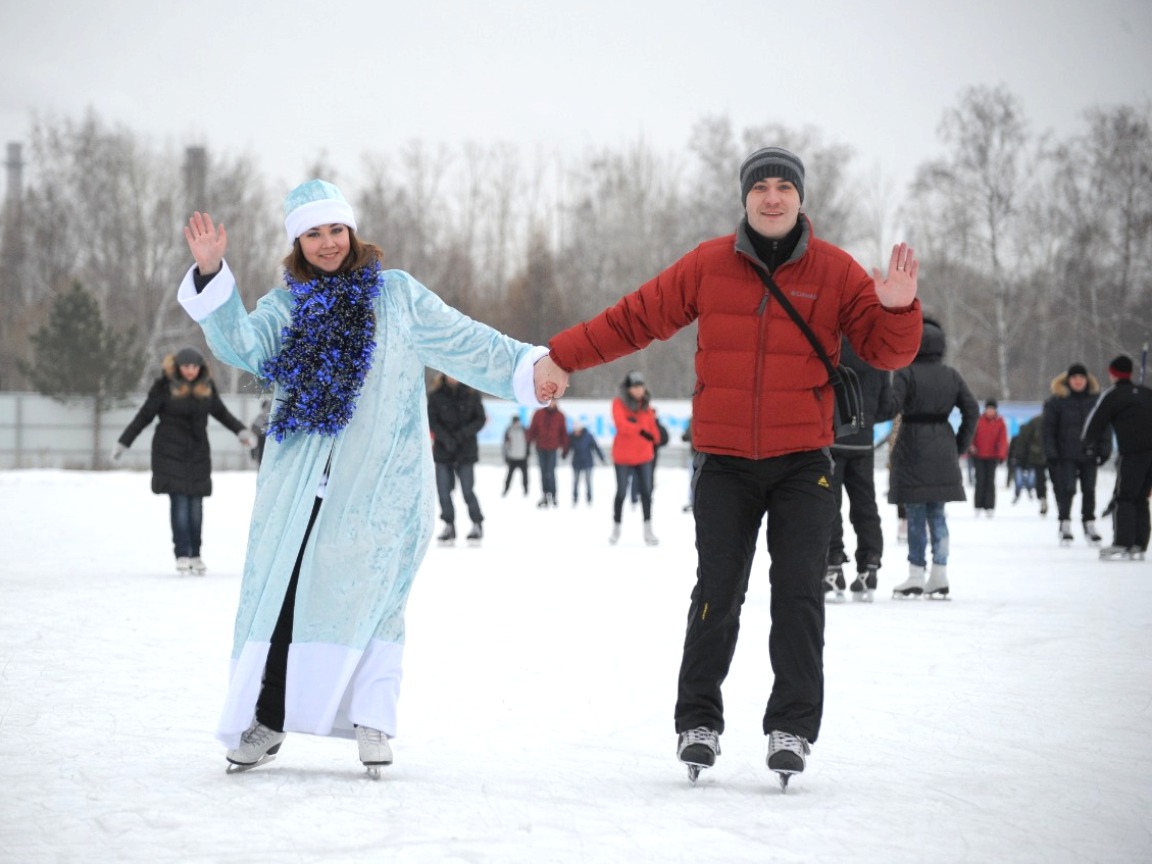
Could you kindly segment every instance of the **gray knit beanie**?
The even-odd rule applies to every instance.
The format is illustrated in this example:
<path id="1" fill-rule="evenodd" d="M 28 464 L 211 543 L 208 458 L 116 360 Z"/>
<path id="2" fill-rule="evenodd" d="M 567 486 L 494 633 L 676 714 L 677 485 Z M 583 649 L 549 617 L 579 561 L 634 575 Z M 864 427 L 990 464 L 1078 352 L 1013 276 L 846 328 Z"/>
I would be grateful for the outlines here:
<path id="1" fill-rule="evenodd" d="M 804 182 L 805 168 L 800 158 L 786 149 L 778 147 L 767 147 L 754 152 L 746 158 L 741 166 L 739 174 L 741 189 L 741 204 L 745 204 L 748 193 L 755 183 L 765 178 L 774 177 L 788 181 L 796 187 L 802 204 L 804 197 Z"/>
<path id="2" fill-rule="evenodd" d="M 189 347 L 185 347 L 177 352 L 174 357 L 174 362 L 177 367 L 184 365 L 191 365 L 204 366 L 204 358 L 196 349 Z"/>

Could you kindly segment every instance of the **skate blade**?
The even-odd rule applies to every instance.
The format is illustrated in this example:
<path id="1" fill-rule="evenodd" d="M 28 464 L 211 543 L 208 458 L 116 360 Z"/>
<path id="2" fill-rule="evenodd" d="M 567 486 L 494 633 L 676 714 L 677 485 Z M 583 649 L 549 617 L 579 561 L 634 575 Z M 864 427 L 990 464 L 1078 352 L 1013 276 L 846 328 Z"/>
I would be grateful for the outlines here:
<path id="1" fill-rule="evenodd" d="M 690 763 L 688 763 L 687 766 L 688 777 L 691 783 L 695 785 L 699 777 L 701 771 L 708 766 Z"/>
<path id="2" fill-rule="evenodd" d="M 775 770 L 776 775 L 777 773 L 782 795 L 787 793 L 789 781 L 792 776 L 800 772 L 785 771 Z"/>
<path id="3" fill-rule="evenodd" d="M 919 588 L 905 592 L 895 591 L 893 593 L 893 599 L 902 600 L 913 600 L 920 599 L 924 593 Z"/>
<path id="4" fill-rule="evenodd" d="M 940 602 L 950 601 L 952 599 L 947 593 L 933 592 L 924 595 L 924 599 L 929 601 Z"/>
<path id="5" fill-rule="evenodd" d="M 244 773 L 275 760 L 276 755 L 264 755 L 261 759 L 254 763 L 244 764 L 230 762 L 226 770 L 226 774 Z"/>
<path id="6" fill-rule="evenodd" d="M 392 763 L 381 763 L 377 764 L 365 764 L 366 776 L 370 779 L 378 781 L 381 777 L 381 768 Z"/>

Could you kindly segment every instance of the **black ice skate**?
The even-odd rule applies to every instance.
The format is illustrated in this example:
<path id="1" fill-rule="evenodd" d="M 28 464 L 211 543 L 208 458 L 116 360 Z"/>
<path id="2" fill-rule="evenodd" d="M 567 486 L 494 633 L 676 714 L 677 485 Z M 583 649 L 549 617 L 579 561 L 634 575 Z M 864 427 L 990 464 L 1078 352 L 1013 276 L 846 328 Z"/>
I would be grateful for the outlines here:
<path id="1" fill-rule="evenodd" d="M 844 601 L 846 584 L 842 565 L 848 561 L 841 552 L 837 561 L 835 555 L 830 558 L 823 580 L 823 589 L 826 602 L 832 602 L 839 603 Z"/>
<path id="2" fill-rule="evenodd" d="M 878 568 L 874 566 L 868 566 L 865 571 L 860 572 L 850 586 L 850 590 L 853 601 L 866 602 L 873 602 L 875 590 L 878 583 L 877 572 Z"/>
<path id="3" fill-rule="evenodd" d="M 453 523 L 446 523 L 445 527 L 441 534 L 437 537 L 438 544 L 446 546 L 455 544 L 456 534 Z"/>
<path id="4" fill-rule="evenodd" d="M 483 537 L 483 531 L 481 525 L 478 523 L 474 523 L 466 538 L 469 545 L 479 545 L 481 540 Z"/>
<path id="5" fill-rule="evenodd" d="M 678 758 L 688 766 L 688 775 L 691 782 L 695 784 L 702 768 L 714 766 L 716 757 L 720 752 L 720 746 L 718 742 L 718 733 L 707 727 L 701 726 L 681 733 L 678 738 Z"/>
<path id="6" fill-rule="evenodd" d="M 806 756 L 812 751 L 806 738 L 781 731 L 775 730 L 768 735 L 768 750 L 766 760 L 767 766 L 778 775 L 782 792 L 786 792 L 791 776 L 803 772 L 806 765 Z"/>

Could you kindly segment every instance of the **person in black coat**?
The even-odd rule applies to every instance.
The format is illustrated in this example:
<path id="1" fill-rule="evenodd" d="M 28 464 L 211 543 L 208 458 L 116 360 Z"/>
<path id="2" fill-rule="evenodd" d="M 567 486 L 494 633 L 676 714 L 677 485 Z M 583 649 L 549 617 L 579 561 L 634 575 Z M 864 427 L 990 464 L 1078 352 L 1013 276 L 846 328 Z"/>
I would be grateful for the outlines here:
<path id="1" fill-rule="evenodd" d="M 1101 541 L 1095 525 L 1097 467 L 1104 464 L 1111 455 L 1111 436 L 1106 431 L 1090 441 L 1082 443 L 1081 434 L 1100 391 L 1099 383 L 1082 363 L 1072 363 L 1066 373 L 1055 377 L 1051 383 L 1052 396 L 1045 402 L 1043 427 L 1046 457 L 1057 503 L 1060 543 L 1067 543 L 1073 540 L 1071 525 L 1071 510 L 1078 480 L 1080 484 L 1082 525 L 1086 539 L 1093 545 Z"/>
<path id="2" fill-rule="evenodd" d="M 164 358 L 162 365 L 163 374 L 153 384 L 143 405 L 118 439 L 112 454 L 113 461 L 118 461 L 142 431 L 156 418 L 158 424 L 151 443 L 152 492 L 169 495 L 171 525 L 177 572 L 203 574 L 207 569 L 201 556 L 203 498 L 212 494 L 211 456 L 207 430 L 208 416 L 212 417 L 238 436 L 242 445 L 249 448 L 255 445 L 255 437 L 227 408 L 221 400 L 203 356 L 194 348 L 185 348 Z"/>
<path id="3" fill-rule="evenodd" d="M 938 323 L 925 317 L 920 351 L 911 366 L 893 373 L 891 404 L 892 414 L 900 414 L 900 428 L 891 455 L 889 503 L 904 505 L 907 514 L 909 578 L 894 589 L 894 596 L 946 595 L 950 592 L 947 576 L 949 536 L 945 514 L 945 502 L 967 500 L 958 459 L 970 446 L 981 409 L 958 371 L 942 362 L 946 346 L 944 332 Z M 932 565 L 930 577 L 925 583 L 927 534 L 932 534 Z M 959 428 L 954 432 L 948 417 L 956 407 L 962 412 Z"/>
<path id="4" fill-rule="evenodd" d="M 836 441 L 831 450 L 834 461 L 833 484 L 837 505 L 828 554 L 828 567 L 824 587 L 825 595 L 834 590 L 837 600 L 843 597 L 845 582 L 842 565 L 849 562 L 845 547 L 843 520 L 841 510 L 843 493 L 846 488 L 849 499 L 849 518 L 856 535 L 855 559 L 857 576 L 850 586 L 853 599 L 871 601 L 877 584 L 877 572 L 881 565 L 883 550 L 883 538 L 874 482 L 874 423 L 891 419 L 891 391 L 888 373 L 876 369 L 859 358 L 846 338 L 842 338 L 840 362 L 854 370 L 860 382 L 864 425 L 860 431 Z"/>
<path id="5" fill-rule="evenodd" d="M 1115 433 L 1119 458 L 1114 517 L 1114 542 L 1100 551 L 1103 559 L 1142 559 L 1149 545 L 1150 529 L 1149 496 L 1152 492 L 1152 390 L 1131 380 L 1134 367 L 1131 357 L 1122 354 L 1111 362 L 1109 369 L 1112 386 L 1102 394 L 1090 413 L 1082 434 L 1082 442 L 1095 442 L 1111 428 Z"/>
<path id="6" fill-rule="evenodd" d="M 455 540 L 455 509 L 452 498 L 452 492 L 457 478 L 473 526 L 466 538 L 470 541 L 479 541 L 483 535 L 483 514 L 474 490 L 474 467 L 478 459 L 478 445 L 477 436 L 486 423 L 486 415 L 479 392 L 451 377 L 442 373 L 437 376 L 433 390 L 428 394 L 427 406 L 430 430 L 433 436 L 433 458 L 435 465 L 437 487 L 444 529 L 437 539 L 442 543 L 450 543 Z"/>

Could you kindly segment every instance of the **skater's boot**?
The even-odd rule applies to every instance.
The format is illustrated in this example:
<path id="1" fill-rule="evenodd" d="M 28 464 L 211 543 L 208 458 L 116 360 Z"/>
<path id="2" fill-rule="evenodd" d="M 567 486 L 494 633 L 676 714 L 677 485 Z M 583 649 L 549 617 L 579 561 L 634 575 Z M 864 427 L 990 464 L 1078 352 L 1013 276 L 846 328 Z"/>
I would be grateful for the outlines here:
<path id="1" fill-rule="evenodd" d="M 714 766 L 716 757 L 720 752 L 720 746 L 718 740 L 718 733 L 707 727 L 702 726 L 680 733 L 678 739 L 678 758 L 686 764 L 707 767 Z"/>
<path id="2" fill-rule="evenodd" d="M 1046 498 L 1040 500 L 1039 512 L 1041 516 L 1046 516 L 1048 510 L 1048 506 Z"/>
<path id="3" fill-rule="evenodd" d="M 836 565 L 827 568 L 823 581 L 823 589 L 826 601 L 835 602 L 843 602 L 844 598 L 844 593 L 846 584 L 842 566 Z"/>
<path id="4" fill-rule="evenodd" d="M 363 726 L 357 726 L 355 731 L 358 747 L 359 759 L 366 767 L 372 776 L 378 776 L 379 767 L 393 764 L 393 755 L 388 742 L 388 736 L 379 730 Z"/>
<path id="5" fill-rule="evenodd" d="M 928 580 L 924 588 L 924 595 L 927 597 L 944 598 L 949 594 L 949 585 L 947 577 L 947 565 L 941 564 L 933 563 L 930 572 Z"/>
<path id="6" fill-rule="evenodd" d="M 236 767 L 228 770 L 244 770 L 257 766 L 278 752 L 286 735 L 262 724 L 254 720 L 249 729 L 242 734 L 240 746 L 229 750 L 226 755 L 227 761 Z"/>
<path id="7" fill-rule="evenodd" d="M 864 571 L 859 572 L 850 587 L 854 601 L 873 602 L 875 589 L 878 583 L 877 575 L 878 565 L 868 565 Z"/>
<path id="8" fill-rule="evenodd" d="M 920 595 L 924 592 L 925 578 L 925 567 L 919 565 L 909 564 L 909 577 L 902 583 L 897 586 L 893 589 L 893 597 L 915 597 Z"/>
<path id="9" fill-rule="evenodd" d="M 651 521 L 645 521 L 643 524 L 643 534 L 644 540 L 647 545 L 654 546 L 659 542 L 652 530 Z"/>
<path id="10" fill-rule="evenodd" d="M 1094 520 L 1087 520 L 1083 522 L 1083 527 L 1086 539 L 1089 544 L 1094 546 L 1098 546 L 1102 540 L 1101 536 L 1097 532 Z"/>
<path id="11" fill-rule="evenodd" d="M 546 493 L 536 505 L 538 509 L 546 509 L 549 505 L 549 499 Z"/>
<path id="12" fill-rule="evenodd" d="M 619 541 L 621 530 L 621 524 L 618 522 L 614 522 L 609 539 L 610 544 L 614 545 Z"/>
<path id="13" fill-rule="evenodd" d="M 176 570 L 179 574 L 184 575 L 188 574 L 191 570 L 192 567 L 191 558 L 186 556 L 176 557 L 175 565 Z"/>
<path id="14" fill-rule="evenodd" d="M 470 542 L 479 542 L 483 536 L 483 531 L 480 523 L 473 523 L 472 527 L 465 539 Z"/>
<path id="15" fill-rule="evenodd" d="M 804 771 L 806 764 L 806 757 L 811 751 L 808 741 L 803 737 L 774 729 L 768 736 L 768 745 L 766 761 L 768 768 L 779 774 L 782 788 L 786 789 L 789 777 Z"/>
<path id="16" fill-rule="evenodd" d="M 1136 545 L 1129 547 L 1114 545 L 1104 547 L 1099 550 L 1099 556 L 1101 560 L 1144 560 L 1144 552 L 1142 548 Z"/>
<path id="17" fill-rule="evenodd" d="M 1059 523 L 1059 532 L 1061 545 L 1066 545 L 1072 542 L 1074 538 L 1073 537 L 1071 527 L 1071 521 L 1067 519 L 1062 519 Z"/>
<path id="18" fill-rule="evenodd" d="M 203 575 L 207 569 L 206 564 L 200 556 L 195 556 L 190 559 L 190 570 L 195 575 Z"/>
<path id="19" fill-rule="evenodd" d="M 454 542 L 456 537 L 456 533 L 454 528 L 454 524 L 450 523 L 446 523 L 443 531 L 437 538 L 438 543 L 443 544 L 450 544 Z"/>

